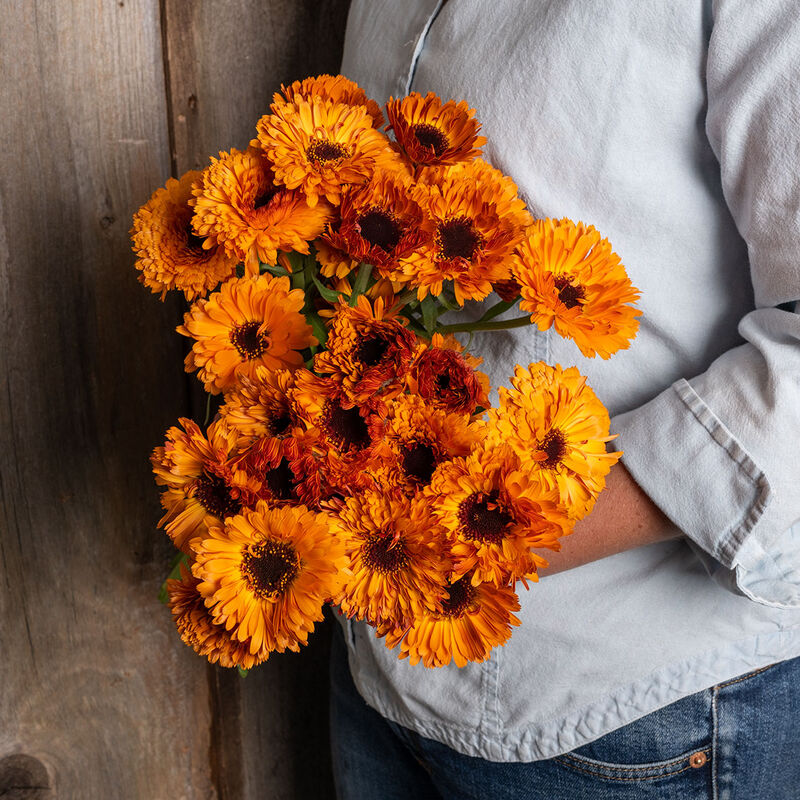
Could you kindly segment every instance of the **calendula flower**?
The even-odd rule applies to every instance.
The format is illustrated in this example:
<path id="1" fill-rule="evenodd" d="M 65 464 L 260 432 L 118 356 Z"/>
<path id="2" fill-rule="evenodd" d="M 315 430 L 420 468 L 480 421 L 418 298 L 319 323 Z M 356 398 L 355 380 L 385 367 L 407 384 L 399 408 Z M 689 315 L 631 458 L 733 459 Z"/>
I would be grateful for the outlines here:
<path id="1" fill-rule="evenodd" d="M 509 206 L 503 194 L 498 195 L 489 184 L 471 181 L 465 169 L 447 173 L 440 183 L 416 188 L 416 195 L 426 210 L 426 229 L 429 234 L 428 243 L 401 261 L 401 270 L 412 285 L 417 287 L 420 301 L 428 294 L 440 295 L 445 281 L 452 281 L 455 298 L 462 306 L 465 299 L 483 300 L 492 290 L 492 284 L 510 278 L 509 260 L 524 230 L 514 214 L 503 213 Z"/>
<path id="2" fill-rule="evenodd" d="M 251 655 L 249 641 L 241 642 L 233 638 L 223 625 L 219 625 L 214 622 L 197 587 L 200 581 L 193 577 L 185 565 L 181 565 L 181 579 L 167 579 L 166 586 L 169 607 L 182 640 L 198 654 L 207 658 L 211 663 L 226 667 L 237 667 L 248 670 L 267 659 L 269 652 L 265 649 Z"/>
<path id="3" fill-rule="evenodd" d="M 480 153 L 480 148 L 486 143 L 486 139 L 478 134 L 480 126 L 466 102 L 443 101 L 432 92 L 424 97 L 415 91 L 400 99 L 391 98 L 387 104 L 388 127 L 393 130 L 397 143 L 413 165 L 444 165 L 471 160 Z"/>
<path id="4" fill-rule="evenodd" d="M 300 289 L 291 290 L 289 279 L 265 274 L 259 277 L 245 277 L 228 281 L 207 299 L 197 301 L 185 316 L 183 325 L 177 328 L 178 332 L 196 340 L 185 361 L 186 371 L 200 370 L 198 376 L 208 392 L 215 394 L 230 388 L 243 376 L 253 379 L 259 366 L 271 369 L 295 369 L 303 364 L 302 350 L 317 342 L 302 313 L 304 294 Z"/>
<path id="5" fill-rule="evenodd" d="M 537 579 L 538 568 L 546 566 L 547 560 L 532 552 L 530 548 L 558 548 L 557 538 L 570 532 L 571 524 L 551 492 L 549 497 L 527 479 L 521 460 L 510 447 L 499 445 L 495 447 L 478 447 L 468 456 L 443 465 L 437 470 L 426 493 L 430 497 L 440 522 L 450 535 L 454 577 L 471 573 L 473 583 L 490 582 L 500 586 L 518 579 Z"/>
<path id="6" fill-rule="evenodd" d="M 323 237 L 330 245 L 347 254 L 357 262 L 366 262 L 375 266 L 382 275 L 403 281 L 402 275 L 396 272 L 398 259 L 407 256 L 424 242 L 426 234 L 422 227 L 423 211 L 412 195 L 409 181 L 396 173 L 376 172 L 370 183 L 343 191 L 339 212 L 339 218 L 331 224 Z"/>
<path id="7" fill-rule="evenodd" d="M 476 408 L 489 408 L 488 392 L 489 384 L 488 376 L 474 369 L 483 361 L 466 353 L 460 343 L 451 335 L 445 337 L 438 333 L 433 335 L 430 345 L 422 344 L 418 349 L 407 380 L 409 391 L 420 396 L 431 405 L 444 410 L 465 414 L 473 414 Z"/>
<path id="8" fill-rule="evenodd" d="M 322 616 L 322 604 L 336 593 L 347 563 L 342 542 L 331 533 L 326 516 L 314 513 L 302 506 L 296 507 L 269 508 L 266 502 L 260 501 L 255 508 L 227 520 L 225 527 L 210 527 L 209 535 L 198 547 L 192 573 L 201 581 L 198 588 L 215 623 L 224 626 L 236 641 L 249 642 L 250 654 L 299 649 Z"/>
<path id="9" fill-rule="evenodd" d="M 281 85 L 281 93 L 275 93 L 273 97 L 273 111 L 285 104 L 294 104 L 298 98 L 311 102 L 316 98 L 355 107 L 364 107 L 372 119 L 373 126 L 379 129 L 384 123 L 384 117 L 379 105 L 372 99 L 368 98 L 363 89 L 354 82 L 341 75 L 333 76 L 326 74 L 315 77 L 310 77 L 300 81 L 295 81 L 289 87 Z"/>
<path id="10" fill-rule="evenodd" d="M 558 220 L 546 219 L 535 222 L 519 246 L 512 263 L 515 278 L 521 285 L 520 309 L 531 312 L 531 320 L 543 331 L 553 326 L 560 335 L 574 340 L 583 355 L 590 357 L 598 355 L 606 359 L 619 349 L 626 349 L 637 332 L 639 310 L 632 305 L 639 299 L 639 291 L 633 287 L 617 254 L 612 251 L 610 243 L 593 227 L 566 219 Z"/>
<path id="11" fill-rule="evenodd" d="M 389 408 L 384 425 L 384 440 L 388 453 L 378 468 L 381 475 L 381 482 L 399 486 L 412 493 L 429 484 L 438 466 L 451 459 L 466 456 L 485 436 L 484 424 L 480 421 L 471 421 L 467 414 L 448 412 L 427 403 L 417 395 L 401 395 L 389 403 Z"/>
<path id="12" fill-rule="evenodd" d="M 169 179 L 164 187 L 157 190 L 150 199 L 134 216 L 131 232 L 133 249 L 137 255 L 136 268 L 140 271 L 139 280 L 155 293 L 160 293 L 162 301 L 169 289 L 181 290 L 189 301 L 204 295 L 222 281 L 233 275 L 237 261 L 223 250 L 197 236 L 191 225 L 192 211 L 190 204 L 193 184 L 201 179 L 201 172 L 191 171 L 184 174 L 179 180 Z"/>
<path id="13" fill-rule="evenodd" d="M 479 583 L 475 586 L 468 575 L 448 586 L 440 611 L 424 611 L 416 618 L 408 629 L 389 629 L 384 642 L 390 649 L 400 644 L 399 658 L 408 658 L 412 666 L 422 661 L 425 667 L 442 667 L 453 661 L 459 668 L 470 662 L 481 662 L 486 660 L 495 646 L 502 645 L 510 638 L 513 626 L 518 626 L 520 621 L 513 612 L 520 610 L 518 597 L 510 586 L 496 586 L 490 583 Z"/>
<path id="14" fill-rule="evenodd" d="M 271 370 L 260 366 L 255 368 L 253 377 L 241 376 L 238 383 L 225 395 L 225 403 L 218 411 L 226 421 L 243 435 L 257 437 L 270 436 L 278 438 L 290 435 L 301 423 L 291 398 L 294 385 L 293 372 L 285 369 Z"/>
<path id="15" fill-rule="evenodd" d="M 358 262 L 352 258 L 345 252 L 333 246 L 323 238 L 314 241 L 316 259 L 320 266 L 320 272 L 324 277 L 340 279 L 344 278 L 358 266 Z"/>
<path id="16" fill-rule="evenodd" d="M 169 428 L 164 446 L 155 448 L 150 458 L 156 482 L 166 488 L 160 499 L 166 512 L 158 524 L 164 527 L 176 547 L 186 553 L 191 553 L 193 544 L 207 535 L 209 526 L 220 524 L 224 519 L 240 512 L 243 506 L 255 500 L 255 494 L 259 486 L 248 481 L 247 476 L 236 470 L 236 460 L 244 445 L 239 433 L 222 422 L 212 422 L 205 435 L 198 425 L 190 419 L 182 418 L 178 421 L 183 429 L 176 426 Z"/>
<path id="17" fill-rule="evenodd" d="M 332 210 L 328 203 L 318 203 L 312 208 L 302 193 L 276 184 L 270 165 L 258 148 L 251 147 L 243 152 L 234 149 L 220 154 L 202 174 L 202 181 L 195 186 L 193 227 L 198 234 L 207 238 L 205 246 L 216 244 L 223 247 L 231 257 L 244 262 L 250 275 L 258 275 L 260 262 L 275 265 L 279 250 L 309 253 L 308 241 L 319 235 L 331 218 Z"/>
<path id="18" fill-rule="evenodd" d="M 317 373 L 333 377 L 341 386 L 348 399 L 353 403 L 363 402 L 380 391 L 385 395 L 392 391 L 400 391 L 412 358 L 416 339 L 400 319 L 387 309 L 383 298 L 379 298 L 372 304 L 362 295 L 358 299 L 355 307 L 339 302 L 331 324 L 325 349 L 314 357 L 314 368 Z"/>
<path id="19" fill-rule="evenodd" d="M 439 527 L 427 503 L 422 497 L 408 498 L 399 493 L 371 491 L 347 499 L 332 525 L 337 534 L 344 540 L 349 562 L 350 574 L 335 600 L 345 614 L 377 624 L 407 625 L 425 609 L 434 610 L 440 607 L 447 579 L 449 563 L 443 551 Z"/>
<path id="20" fill-rule="evenodd" d="M 508 444 L 524 462 L 526 471 L 533 482 L 539 484 L 542 493 L 554 491 L 572 519 L 580 519 L 591 511 L 597 496 L 605 484 L 605 477 L 613 464 L 619 460 L 621 453 L 606 453 L 606 443 L 615 437 L 609 435 L 610 420 L 607 410 L 574 366 L 565 370 L 557 365 L 553 367 L 540 362 L 525 369 L 518 365 L 511 380 L 514 389 L 499 388 L 499 407 L 490 411 L 488 421 L 489 441 Z"/>
<path id="21" fill-rule="evenodd" d="M 334 206 L 339 204 L 343 185 L 365 184 L 377 168 L 399 169 L 398 160 L 385 136 L 373 128 L 372 119 L 364 107 L 355 107 L 314 98 L 311 102 L 296 96 L 293 104 L 277 106 L 274 114 L 263 116 L 257 125 L 259 142 L 273 165 L 276 180 L 290 189 L 301 189 L 312 207 L 316 205 L 320 197 L 326 197 Z"/>

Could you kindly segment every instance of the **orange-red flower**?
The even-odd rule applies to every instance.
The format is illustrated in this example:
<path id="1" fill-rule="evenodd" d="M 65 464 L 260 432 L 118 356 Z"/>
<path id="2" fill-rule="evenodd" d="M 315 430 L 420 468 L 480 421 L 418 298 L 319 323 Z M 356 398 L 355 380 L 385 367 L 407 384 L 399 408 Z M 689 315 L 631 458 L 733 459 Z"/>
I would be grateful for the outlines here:
<path id="1" fill-rule="evenodd" d="M 386 634 L 385 643 L 390 649 L 400 644 L 399 658 L 409 658 L 410 664 L 415 665 L 421 660 L 425 667 L 442 667 L 453 661 L 460 668 L 471 662 L 486 661 L 494 647 L 504 644 L 512 634 L 512 626 L 519 626 L 520 620 L 512 613 L 520 609 L 517 595 L 510 586 L 498 586 L 488 583 L 473 584 L 469 575 L 447 586 L 447 593 L 439 611 L 423 611 L 408 629 L 390 628 Z"/>
<path id="2" fill-rule="evenodd" d="M 234 273 L 237 260 L 210 242 L 206 242 L 195 234 L 191 226 L 192 210 L 189 205 L 193 184 L 201 178 L 201 172 L 191 171 L 184 174 L 179 180 L 169 179 L 164 187 L 157 190 L 146 204 L 140 208 L 134 216 L 131 232 L 133 248 L 137 255 L 136 268 L 140 271 L 139 280 L 155 293 L 160 293 L 162 301 L 169 289 L 181 290 L 189 301 L 201 296 Z"/>
<path id="3" fill-rule="evenodd" d="M 207 391 L 215 394 L 230 389 L 242 375 L 253 379 L 259 366 L 271 369 L 295 369 L 303 364 L 302 350 L 317 342 L 302 313 L 305 298 L 302 289 L 291 290 L 289 279 L 265 274 L 259 277 L 246 277 L 229 281 L 207 299 L 196 302 L 185 316 L 183 325 L 177 328 L 178 332 L 196 340 L 185 361 L 187 373 L 197 369 Z"/>
<path id="4" fill-rule="evenodd" d="M 296 81 L 287 87 L 282 85 L 280 93 L 275 93 L 273 97 L 273 110 L 287 103 L 292 104 L 299 98 L 312 102 L 315 98 L 356 107 L 364 107 L 372 119 L 374 127 L 378 128 L 382 126 L 384 122 L 383 114 L 377 102 L 367 96 L 363 89 L 354 82 L 341 75 L 333 76 L 326 74 L 310 77 L 300 81 Z"/>
<path id="5" fill-rule="evenodd" d="M 397 143 L 409 160 L 416 165 L 444 165 L 471 160 L 480 153 L 480 148 L 486 143 L 486 139 L 478 134 L 480 126 L 466 102 L 443 101 L 431 91 L 424 97 L 415 91 L 405 97 L 400 99 L 391 98 L 387 104 L 388 127 L 394 131 Z"/>
<path id="6" fill-rule="evenodd" d="M 633 287 L 617 254 L 612 251 L 610 243 L 593 227 L 563 219 L 558 220 L 538 220 L 530 229 L 513 260 L 513 270 L 516 279 L 521 285 L 520 309 L 531 312 L 531 319 L 543 331 L 553 326 L 560 335 L 574 340 L 583 355 L 590 357 L 598 355 L 606 359 L 619 349 L 626 349 L 637 332 L 639 310 L 632 305 L 639 299 L 639 291 Z"/>
<path id="7" fill-rule="evenodd" d="M 201 581 L 198 588 L 215 623 L 224 626 L 235 640 L 249 643 L 249 653 L 295 650 L 305 644 L 315 622 L 322 620 L 322 604 L 337 592 L 342 578 L 346 576 L 347 564 L 342 541 L 331 532 L 327 516 L 314 513 L 303 507 L 270 508 L 261 500 L 254 509 L 230 518 L 223 527 L 212 527 L 197 549 L 193 573 Z"/>
<path id="8" fill-rule="evenodd" d="M 417 352 L 408 377 L 408 389 L 435 407 L 454 412 L 472 414 L 479 408 L 489 408 L 488 392 L 489 388 L 488 376 L 474 368 L 481 363 L 481 359 L 470 356 L 453 336 L 444 337 L 440 334 L 434 334 L 430 345 L 422 344 Z"/>
<path id="9" fill-rule="evenodd" d="M 275 114 L 263 116 L 258 123 L 258 139 L 274 168 L 276 180 L 291 189 L 302 189 L 311 207 L 316 205 L 320 197 L 325 197 L 335 205 L 339 204 L 343 186 L 366 183 L 377 168 L 397 169 L 399 160 L 391 149 L 387 138 L 373 127 L 372 120 L 366 109 L 315 98 L 310 102 L 296 96 L 294 103 L 275 107 Z"/>

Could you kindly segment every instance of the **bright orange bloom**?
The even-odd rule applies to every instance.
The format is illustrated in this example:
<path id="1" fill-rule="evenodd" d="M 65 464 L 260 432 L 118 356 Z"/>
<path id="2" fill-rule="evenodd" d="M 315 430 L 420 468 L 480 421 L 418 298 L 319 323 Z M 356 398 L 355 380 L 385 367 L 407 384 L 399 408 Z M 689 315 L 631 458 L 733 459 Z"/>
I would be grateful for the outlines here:
<path id="1" fill-rule="evenodd" d="M 444 165 L 471 160 L 480 153 L 480 148 L 486 143 L 486 139 L 478 134 L 480 126 L 466 102 L 449 101 L 445 103 L 431 91 L 424 97 L 415 91 L 405 97 L 400 99 L 391 98 L 387 104 L 388 127 L 393 130 L 398 145 L 413 165 Z"/>
<path id="2" fill-rule="evenodd" d="M 449 563 L 443 551 L 439 528 L 426 501 L 420 497 L 410 499 L 398 493 L 371 491 L 347 499 L 332 527 L 344 541 L 350 561 L 350 575 L 335 599 L 345 614 L 377 624 L 407 625 L 425 609 L 434 610 L 440 607 L 447 579 Z"/>
<path id="3" fill-rule="evenodd" d="M 536 221 L 519 247 L 513 261 L 513 272 L 521 287 L 520 309 L 531 312 L 531 320 L 543 331 L 553 326 L 560 335 L 574 340 L 581 352 L 588 357 L 599 355 L 606 360 L 619 349 L 626 349 L 637 332 L 639 310 L 632 305 L 639 297 L 639 291 L 633 287 L 617 254 L 612 251 L 610 243 L 593 227 L 563 219 L 559 221 L 549 219 Z"/>
<path id="4" fill-rule="evenodd" d="M 220 154 L 202 174 L 202 182 L 194 188 L 194 229 L 199 235 L 208 237 L 204 246 L 218 244 L 239 261 L 244 261 L 251 275 L 258 274 L 260 263 L 275 265 L 279 250 L 309 253 L 308 241 L 319 235 L 331 218 L 331 208 L 326 202 L 310 207 L 302 193 L 276 185 L 270 165 L 258 148 L 250 147 L 244 153 L 235 149 Z"/>
<path id="5" fill-rule="evenodd" d="M 444 337 L 438 333 L 433 335 L 430 344 L 420 344 L 408 377 L 409 391 L 420 396 L 430 404 L 447 411 L 471 414 L 479 407 L 484 409 L 489 407 L 488 393 L 489 387 L 488 377 L 474 368 L 483 360 L 466 354 L 462 345 L 451 335 Z"/>
<path id="6" fill-rule="evenodd" d="M 489 439 L 492 443 L 507 443 L 521 458 L 531 481 L 539 485 L 542 493 L 555 492 L 572 519 L 580 519 L 591 511 L 597 496 L 605 484 L 605 477 L 622 453 L 606 453 L 606 443 L 615 437 L 609 435 L 610 420 L 607 410 L 575 367 L 564 369 L 540 363 L 529 365 L 528 370 L 518 365 L 511 380 L 514 389 L 499 388 L 499 407 L 490 411 L 488 419 Z"/>
<path id="7" fill-rule="evenodd" d="M 434 475 L 426 494 L 431 498 L 438 518 L 451 537 L 451 552 L 454 562 L 453 574 L 457 577 L 470 572 L 473 583 L 490 582 L 500 586 L 514 580 L 529 578 L 537 580 L 537 569 L 547 565 L 546 560 L 532 552 L 531 548 L 558 548 L 557 538 L 570 532 L 571 524 L 563 510 L 556 504 L 557 496 L 543 494 L 539 486 L 531 483 L 524 471 L 523 461 L 509 447 L 499 445 L 495 447 L 479 447 L 465 459 L 457 459 L 440 467 Z"/>
<path id="8" fill-rule="evenodd" d="M 347 562 L 342 541 L 332 534 L 326 516 L 314 513 L 303 507 L 269 508 L 266 502 L 260 501 L 254 509 L 228 519 L 224 527 L 211 527 L 208 537 L 198 546 L 193 572 L 201 582 L 198 587 L 215 623 L 224 626 L 234 639 L 249 643 L 249 653 L 296 651 L 305 644 L 315 622 L 322 620 L 322 604 L 337 592 L 342 578 L 346 575 Z"/>
<path id="9" fill-rule="evenodd" d="M 341 75 L 333 76 L 325 74 L 314 77 L 310 77 L 300 81 L 295 81 L 289 87 L 281 85 L 281 93 L 275 93 L 273 97 L 273 111 L 282 105 L 295 103 L 297 99 L 303 99 L 312 103 L 315 98 L 356 107 L 363 106 L 372 118 L 374 127 L 379 128 L 384 124 L 383 114 L 377 102 L 367 97 L 363 89 L 354 82 Z"/>
<path id="10" fill-rule="evenodd" d="M 131 232 L 133 248 L 137 255 L 136 268 L 140 271 L 139 280 L 155 293 L 160 293 L 163 301 L 167 290 L 174 289 L 182 290 L 188 301 L 201 296 L 234 273 L 236 260 L 221 249 L 195 235 L 191 225 L 192 211 L 189 205 L 193 184 L 201 178 L 201 172 L 191 171 L 184 174 L 179 181 L 171 178 L 167 182 L 165 187 L 157 190 L 146 204 L 140 208 L 134 216 Z"/>
<path id="11" fill-rule="evenodd" d="M 421 660 L 425 667 L 442 667 L 453 661 L 460 668 L 471 662 L 486 661 L 494 647 L 505 644 L 512 634 L 512 626 L 519 626 L 520 620 L 512 613 L 520 609 L 517 595 L 510 586 L 498 586 L 488 583 L 473 584 L 468 575 L 447 587 L 447 592 L 440 611 L 425 611 L 415 619 L 409 629 L 389 629 L 384 643 L 391 649 L 400 643 L 400 659 L 408 657 L 411 664 L 415 665 Z"/>
<path id="12" fill-rule="evenodd" d="M 255 374 L 253 378 L 242 376 L 239 381 L 225 396 L 225 403 L 219 411 L 229 424 L 244 435 L 258 437 L 266 436 L 281 437 L 289 435 L 301 424 L 291 397 L 294 385 L 293 372 L 284 369 L 272 370 L 260 366 L 255 368 Z"/>
<path id="13" fill-rule="evenodd" d="M 320 265 L 320 272 L 324 277 L 340 279 L 345 277 L 358 266 L 358 262 L 352 258 L 346 253 L 333 246 L 322 237 L 314 242 L 315 248 L 315 256 L 317 261 Z"/>
<path id="14" fill-rule="evenodd" d="M 178 332 L 196 340 L 185 361 L 186 371 L 200 370 L 198 376 L 208 392 L 215 394 L 232 388 L 242 375 L 254 380 L 259 365 L 271 369 L 295 369 L 303 364 L 302 350 L 317 342 L 302 313 L 305 297 L 301 289 L 290 290 L 289 278 L 264 275 L 256 278 L 246 277 L 229 281 L 207 299 L 196 302 L 185 316 L 183 325 L 177 328 Z"/>
<path id="15" fill-rule="evenodd" d="M 200 655 L 206 657 L 210 663 L 217 663 L 223 667 L 238 667 L 244 669 L 249 669 L 265 660 L 270 653 L 265 649 L 251 655 L 249 641 L 241 642 L 233 638 L 224 627 L 214 622 L 198 590 L 199 580 L 193 577 L 185 566 L 181 564 L 181 580 L 171 579 L 166 582 L 168 602 L 174 621 L 183 641 Z"/>
<path id="16" fill-rule="evenodd" d="M 314 357 L 314 368 L 317 373 L 332 376 L 341 386 L 348 399 L 353 403 L 363 402 L 380 391 L 383 395 L 400 390 L 411 362 L 415 344 L 415 337 L 397 316 L 387 310 L 383 298 L 378 298 L 373 305 L 362 294 L 354 308 L 340 302 L 336 308 L 326 344 L 326 349 Z"/>
<path id="17" fill-rule="evenodd" d="M 259 142 L 274 168 L 276 180 L 291 189 L 302 189 L 311 207 L 316 205 L 320 197 L 326 197 L 334 206 L 339 204 L 343 186 L 366 183 L 377 168 L 397 169 L 399 160 L 391 149 L 387 138 L 372 126 L 372 119 L 365 109 L 315 98 L 311 103 L 296 96 L 294 104 L 275 107 L 275 114 L 263 116 L 257 125 Z"/>

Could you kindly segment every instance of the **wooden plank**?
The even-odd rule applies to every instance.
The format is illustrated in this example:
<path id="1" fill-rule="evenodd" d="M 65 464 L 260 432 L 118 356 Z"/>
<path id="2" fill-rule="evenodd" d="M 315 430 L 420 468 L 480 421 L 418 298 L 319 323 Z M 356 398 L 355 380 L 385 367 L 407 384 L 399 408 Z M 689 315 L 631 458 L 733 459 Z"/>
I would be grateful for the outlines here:
<path id="1" fill-rule="evenodd" d="M 154 528 L 160 513 L 147 455 L 188 402 L 180 367 L 182 346 L 173 330 L 180 312 L 175 302 L 162 305 L 135 281 L 128 235 L 132 213 L 169 174 L 170 165 L 159 0 L 38 0 L 4 4 L 0 56 L 0 139 L 5 147 L 0 168 L 0 283 L 2 339 L 0 350 L 0 681 L 0 796 L 35 798 L 215 798 L 209 765 L 210 713 L 205 668 L 177 638 L 167 610 L 155 601 L 171 546 Z"/>
<path id="2" fill-rule="evenodd" d="M 164 18 L 175 175 L 204 166 L 220 149 L 243 148 L 255 134 L 255 123 L 267 110 L 273 94 L 284 83 L 325 72 L 338 72 L 349 0 L 205 0 L 201 3 L 164 0 Z M 311 797 L 322 800 L 334 797 L 329 760 L 327 674 L 330 630 L 322 625 L 302 654 L 277 655 L 243 679 L 221 668 L 209 667 L 216 698 L 212 761 L 220 797 L 226 800 L 279 800 Z"/>

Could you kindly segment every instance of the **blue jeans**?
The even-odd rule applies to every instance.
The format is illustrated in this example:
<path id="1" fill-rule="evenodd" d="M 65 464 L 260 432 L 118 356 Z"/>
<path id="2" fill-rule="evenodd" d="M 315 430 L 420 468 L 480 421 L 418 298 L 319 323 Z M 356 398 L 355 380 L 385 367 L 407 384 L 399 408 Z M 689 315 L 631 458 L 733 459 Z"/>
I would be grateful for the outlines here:
<path id="1" fill-rule="evenodd" d="M 465 755 L 389 721 L 366 705 L 354 686 L 350 676 L 344 639 L 337 623 L 333 641 L 331 667 L 331 739 L 335 784 L 340 800 L 800 800 L 800 659 L 785 661 L 688 696 L 569 753 L 548 760 L 526 763 L 497 763 Z"/>

